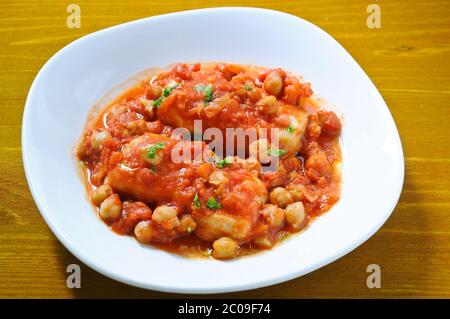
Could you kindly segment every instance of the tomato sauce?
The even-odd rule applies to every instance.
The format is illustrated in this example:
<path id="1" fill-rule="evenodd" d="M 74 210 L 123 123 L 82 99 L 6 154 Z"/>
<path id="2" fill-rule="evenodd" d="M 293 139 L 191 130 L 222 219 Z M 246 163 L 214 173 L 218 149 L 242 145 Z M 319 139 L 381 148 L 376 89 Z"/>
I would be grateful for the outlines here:
<path id="1" fill-rule="evenodd" d="M 171 252 L 190 257 L 212 257 L 223 259 L 246 255 L 271 248 L 291 234 L 304 229 L 312 219 L 329 210 L 340 198 L 342 160 L 339 139 L 342 124 L 340 118 L 321 104 L 313 95 L 310 85 L 294 75 L 283 70 L 230 64 L 179 64 L 161 71 L 125 92 L 107 106 L 85 127 L 76 153 L 82 164 L 87 191 L 101 218 L 115 233 L 135 236 L 137 240 Z M 195 136 L 197 123 L 201 123 L 200 135 L 213 127 L 224 135 L 223 145 L 228 146 L 227 128 L 255 129 L 268 129 L 269 133 L 264 136 L 257 130 L 253 137 L 247 136 L 244 145 L 244 157 L 238 157 L 236 151 L 210 149 L 211 138 Z M 179 153 L 178 148 L 189 154 L 190 161 L 176 161 L 173 156 Z M 181 127 L 191 134 L 191 139 L 186 139 L 176 132 Z M 276 129 L 280 132 L 275 135 L 269 129 Z M 274 167 L 268 167 L 273 162 L 279 163 Z"/>

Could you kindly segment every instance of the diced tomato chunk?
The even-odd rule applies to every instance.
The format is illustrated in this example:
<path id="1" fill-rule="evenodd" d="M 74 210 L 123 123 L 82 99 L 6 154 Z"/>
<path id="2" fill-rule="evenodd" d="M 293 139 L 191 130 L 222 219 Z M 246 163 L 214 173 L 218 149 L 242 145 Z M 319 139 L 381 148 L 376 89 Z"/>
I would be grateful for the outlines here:
<path id="1" fill-rule="evenodd" d="M 148 206 L 141 202 L 132 202 L 124 204 L 123 212 L 121 218 L 115 223 L 111 226 L 113 230 L 120 234 L 131 234 L 134 228 L 138 222 L 145 220 L 151 220 L 152 212 Z"/>
<path id="2" fill-rule="evenodd" d="M 322 130 L 322 135 L 332 137 L 337 136 L 340 134 L 341 130 L 341 123 L 339 119 L 335 113 L 330 111 L 320 111 L 317 113 L 321 124 Z"/>

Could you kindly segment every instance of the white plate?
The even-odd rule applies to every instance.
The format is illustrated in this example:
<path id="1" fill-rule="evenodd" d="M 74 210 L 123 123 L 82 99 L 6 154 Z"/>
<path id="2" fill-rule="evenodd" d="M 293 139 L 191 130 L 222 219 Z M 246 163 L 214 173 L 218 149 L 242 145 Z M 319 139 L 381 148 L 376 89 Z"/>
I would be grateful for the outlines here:
<path id="1" fill-rule="evenodd" d="M 215 8 L 176 13 L 139 20 L 117 26 L 88 35 L 68 45 L 52 57 L 39 72 L 29 92 L 24 113 L 22 137 L 23 157 L 27 179 L 33 196 L 44 219 L 64 246 L 83 262 L 104 275 L 125 283 L 154 290 L 189 293 L 213 293 L 245 290 L 274 284 L 306 274 L 331 262 L 353 250 L 376 232 L 390 215 L 396 205 L 403 184 L 404 170 L 402 147 L 396 127 L 387 107 L 376 88 L 355 61 L 331 36 L 312 24 L 294 16 L 270 10 L 247 8 Z M 227 262 L 208 260 L 192 260 L 141 245 L 130 237 L 119 236 L 111 231 L 99 220 L 87 200 L 85 189 L 77 172 L 72 155 L 73 147 L 80 135 L 89 110 L 94 103 L 112 88 L 143 69 L 186 61 L 228 61 L 272 67 L 278 66 L 304 76 L 306 80 L 311 81 L 314 91 L 338 107 L 345 117 L 342 139 L 344 168 L 342 198 L 333 209 L 313 222 L 307 230 L 268 252 Z"/>

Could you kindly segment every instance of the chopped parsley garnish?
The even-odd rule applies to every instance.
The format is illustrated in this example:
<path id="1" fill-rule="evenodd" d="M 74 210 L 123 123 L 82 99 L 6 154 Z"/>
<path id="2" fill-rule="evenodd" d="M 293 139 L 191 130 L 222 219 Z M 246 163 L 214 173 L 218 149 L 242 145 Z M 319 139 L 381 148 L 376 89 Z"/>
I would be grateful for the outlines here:
<path id="1" fill-rule="evenodd" d="M 194 88 L 197 92 L 205 94 L 204 95 L 204 100 L 205 104 L 208 104 L 210 102 L 214 99 L 214 90 L 212 85 L 210 84 L 206 85 L 206 86 L 202 84 L 197 84 Z"/>
<path id="2" fill-rule="evenodd" d="M 230 157 L 226 157 L 223 159 L 218 159 L 220 158 L 215 159 L 215 163 L 218 168 L 222 168 L 224 167 L 232 164 L 232 158 Z"/>
<path id="3" fill-rule="evenodd" d="M 252 87 L 248 85 L 244 86 L 244 89 L 247 91 L 251 91 L 252 89 Z"/>
<path id="4" fill-rule="evenodd" d="M 287 131 L 290 133 L 293 133 L 295 129 L 294 128 L 294 127 L 290 125 L 287 127 Z"/>
<path id="5" fill-rule="evenodd" d="M 211 84 L 209 84 L 205 87 L 204 92 L 204 102 L 207 103 L 211 102 L 214 98 L 213 96 L 214 92 L 213 88 Z"/>
<path id="6" fill-rule="evenodd" d="M 175 83 L 171 85 L 170 85 L 167 87 L 163 89 L 162 96 L 167 97 L 170 95 L 173 90 L 180 86 L 180 84 L 179 83 Z"/>
<path id="7" fill-rule="evenodd" d="M 206 206 L 207 207 L 213 210 L 219 209 L 223 207 L 222 206 L 219 202 L 218 203 L 214 197 L 210 197 L 207 201 Z"/>
<path id="8" fill-rule="evenodd" d="M 196 208 L 200 208 L 201 206 L 201 204 L 199 199 L 198 194 L 195 194 L 194 198 L 193 199 L 193 203 Z"/>
<path id="9" fill-rule="evenodd" d="M 159 107 L 162 102 L 164 98 L 163 96 L 160 96 L 158 99 L 153 102 L 153 106 L 155 107 Z"/>
<path id="10" fill-rule="evenodd" d="M 200 93 L 205 91 L 206 86 L 202 84 L 199 84 L 195 86 L 194 89 L 198 92 Z"/>
<path id="11" fill-rule="evenodd" d="M 150 147 L 148 151 L 148 156 L 150 159 L 154 159 L 155 158 L 155 154 L 157 150 L 163 149 L 165 146 L 166 145 L 162 142 L 158 142 Z"/>
<path id="12" fill-rule="evenodd" d="M 287 152 L 287 151 L 280 149 L 268 149 L 267 152 L 268 155 L 271 156 L 282 156 L 288 153 Z"/>
<path id="13" fill-rule="evenodd" d="M 158 99 L 153 102 L 153 106 L 155 107 L 159 107 L 163 100 L 171 94 L 173 90 L 180 86 L 180 84 L 178 83 L 174 83 L 164 88 L 161 95 Z"/>

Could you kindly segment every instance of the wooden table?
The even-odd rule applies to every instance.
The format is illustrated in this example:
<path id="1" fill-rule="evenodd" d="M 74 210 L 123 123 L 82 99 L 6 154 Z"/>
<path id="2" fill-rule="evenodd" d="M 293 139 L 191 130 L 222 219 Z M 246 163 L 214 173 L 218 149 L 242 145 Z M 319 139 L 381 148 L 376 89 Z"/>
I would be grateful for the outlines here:
<path id="1" fill-rule="evenodd" d="M 292 297 L 450 297 L 450 95 L 450 1 L 350 1 L 273 1 L 254 0 L 245 2 L 249 6 L 272 8 L 299 16 L 323 28 L 339 41 L 361 65 L 381 92 L 391 111 L 398 127 L 404 148 L 406 171 L 404 188 L 400 201 L 388 222 L 367 242 L 345 257 L 309 275 L 281 284 L 252 291 L 215 296 L 284 298 Z M 236 6 L 244 4 L 235 0 L 181 1 L 169 0 L 160 2 L 139 0 L 134 2 L 101 0 L 75 1 L 81 8 L 81 29 L 69 29 L 66 25 L 66 6 L 74 1 L 20 1 L 2 0 L 0 7 L 0 220 L 0 297 L 184 297 L 139 289 L 118 283 L 99 274 L 83 265 L 60 244 L 42 219 L 33 201 L 25 179 L 21 157 L 21 126 L 24 103 L 30 85 L 41 66 L 60 48 L 85 34 L 127 21 L 154 15 L 188 9 L 227 5 Z M 66 287 L 66 265 L 78 262 L 82 271 L 82 289 L 70 289 Z M 366 267 L 370 264 L 380 264 L 382 275 L 382 288 L 369 290 L 366 285 Z M 375 2 L 381 7 L 381 29 L 369 29 L 366 24 L 367 6 Z"/>

